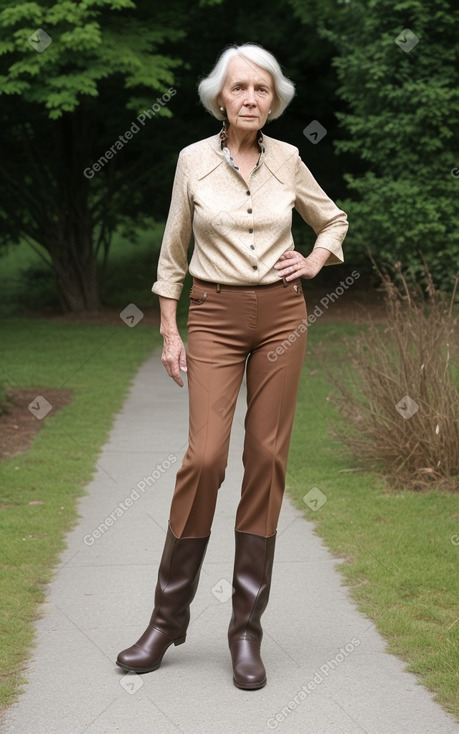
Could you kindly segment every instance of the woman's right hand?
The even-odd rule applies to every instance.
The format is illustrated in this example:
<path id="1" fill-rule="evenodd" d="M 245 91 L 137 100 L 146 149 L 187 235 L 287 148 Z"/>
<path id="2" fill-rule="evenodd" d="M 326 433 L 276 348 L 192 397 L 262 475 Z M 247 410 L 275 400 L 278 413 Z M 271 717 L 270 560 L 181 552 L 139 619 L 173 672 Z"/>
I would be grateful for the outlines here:
<path id="1" fill-rule="evenodd" d="M 183 387 L 183 381 L 180 375 L 180 371 L 187 372 L 186 354 L 184 345 L 179 333 L 175 334 L 163 335 L 163 348 L 161 360 L 169 376 L 181 387 Z"/>

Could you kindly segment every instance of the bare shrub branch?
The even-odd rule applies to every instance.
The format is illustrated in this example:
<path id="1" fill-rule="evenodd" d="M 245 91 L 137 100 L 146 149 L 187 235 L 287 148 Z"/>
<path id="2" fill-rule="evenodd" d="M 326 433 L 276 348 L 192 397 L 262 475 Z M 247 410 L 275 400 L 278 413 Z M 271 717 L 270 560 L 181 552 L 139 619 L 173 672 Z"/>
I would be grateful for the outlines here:
<path id="1" fill-rule="evenodd" d="M 458 276 L 450 299 L 436 290 L 426 263 L 424 287 L 408 285 L 399 264 L 395 264 L 395 276 L 379 271 L 388 319 L 383 325 L 373 323 L 355 339 L 345 339 L 349 355 L 348 368 L 339 374 L 328 365 L 323 366 L 337 392 L 328 397 L 335 406 L 341 418 L 332 427 L 333 435 L 348 446 L 361 462 L 386 474 L 397 487 L 402 485 L 417 489 L 433 486 L 459 491 L 459 383 L 458 356 L 459 350 L 458 325 L 459 317 L 454 307 Z"/>

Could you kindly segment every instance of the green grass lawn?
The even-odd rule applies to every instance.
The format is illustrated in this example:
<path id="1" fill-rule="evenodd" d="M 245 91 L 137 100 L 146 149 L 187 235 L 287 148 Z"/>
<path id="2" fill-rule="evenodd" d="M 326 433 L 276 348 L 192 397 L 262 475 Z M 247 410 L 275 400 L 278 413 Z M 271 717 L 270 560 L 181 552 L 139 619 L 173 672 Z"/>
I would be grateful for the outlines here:
<path id="1" fill-rule="evenodd" d="M 358 330 L 352 326 L 318 324 L 311 327 L 308 335 L 309 345 L 299 397 L 291 446 L 288 478 L 289 490 L 296 503 L 315 524 L 318 533 L 333 552 L 345 561 L 339 567 L 360 609 L 374 622 L 387 641 L 389 651 L 401 657 L 448 710 L 459 716 L 459 573 L 459 526 L 459 504 L 457 495 L 436 491 L 417 493 L 410 491 L 395 491 L 374 474 L 367 472 L 347 472 L 342 470 L 358 468 L 346 447 L 330 438 L 327 424 L 335 413 L 326 398 L 332 389 L 323 376 L 319 359 L 327 359 L 339 369 L 346 356 L 339 342 L 344 335 L 350 336 Z M 311 507 L 302 498 L 315 486 L 326 496 Z"/>
<path id="2" fill-rule="evenodd" d="M 106 441 L 114 413 L 121 408 L 134 373 L 158 341 L 157 330 L 139 325 L 131 329 L 120 320 L 120 326 L 103 326 L 14 319 L 0 322 L 0 340 L 4 348 L 1 364 L 1 379 L 12 387 L 34 387 L 46 398 L 46 388 L 69 388 L 73 390 L 73 402 L 46 418 L 29 451 L 1 463 L 0 534 L 0 583 L 2 589 L 0 611 L 0 707 L 13 701 L 22 680 L 22 669 L 33 640 L 33 622 L 44 596 L 45 585 L 50 579 L 64 545 L 65 534 L 76 521 L 76 501 L 91 478 L 100 448 Z"/>

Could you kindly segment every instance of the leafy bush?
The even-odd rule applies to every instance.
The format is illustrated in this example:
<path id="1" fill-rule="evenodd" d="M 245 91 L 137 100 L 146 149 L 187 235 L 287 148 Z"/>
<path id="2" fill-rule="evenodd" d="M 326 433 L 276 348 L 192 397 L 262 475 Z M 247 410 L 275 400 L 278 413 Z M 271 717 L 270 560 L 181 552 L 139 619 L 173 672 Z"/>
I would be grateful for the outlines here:
<path id="1" fill-rule="evenodd" d="M 373 323 L 352 342 L 348 341 L 351 375 L 338 375 L 326 369 L 339 393 L 329 397 L 340 413 L 342 420 L 334 429 L 334 434 L 352 450 L 356 457 L 375 468 L 379 468 L 399 486 L 404 485 L 419 489 L 437 483 L 446 488 L 459 490 L 459 454 L 458 327 L 459 315 L 454 313 L 454 300 L 458 278 L 449 301 L 435 289 L 430 272 L 425 268 L 426 278 L 424 291 L 420 286 L 409 286 L 398 264 L 396 268 L 398 277 L 392 278 L 385 272 L 380 272 L 387 311 L 387 322 L 383 325 Z"/>

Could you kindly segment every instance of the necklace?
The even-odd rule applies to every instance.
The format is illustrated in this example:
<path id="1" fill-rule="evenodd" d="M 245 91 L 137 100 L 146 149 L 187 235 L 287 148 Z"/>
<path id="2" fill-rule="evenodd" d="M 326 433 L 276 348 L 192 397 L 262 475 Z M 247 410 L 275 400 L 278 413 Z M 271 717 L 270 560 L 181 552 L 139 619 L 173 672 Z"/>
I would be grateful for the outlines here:
<path id="1" fill-rule="evenodd" d="M 219 134 L 220 139 L 220 143 L 221 149 L 225 156 L 227 160 L 234 169 L 239 171 L 239 167 L 235 164 L 232 156 L 227 144 L 228 144 L 228 135 L 229 123 L 226 119 L 223 123 L 222 129 Z M 257 141 L 261 154 L 265 153 L 263 134 L 261 130 L 258 131 L 259 135 Z"/>

